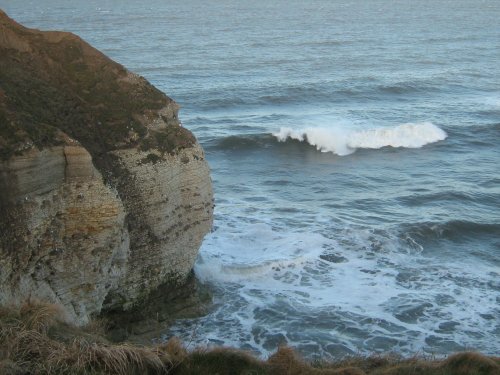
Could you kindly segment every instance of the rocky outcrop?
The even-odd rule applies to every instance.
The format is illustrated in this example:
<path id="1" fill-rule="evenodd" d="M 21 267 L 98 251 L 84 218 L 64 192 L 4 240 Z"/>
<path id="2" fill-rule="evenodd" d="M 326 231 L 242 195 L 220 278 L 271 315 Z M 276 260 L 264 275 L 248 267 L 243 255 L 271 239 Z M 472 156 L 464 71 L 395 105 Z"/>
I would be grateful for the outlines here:
<path id="1" fill-rule="evenodd" d="M 17 24 L 0 11 L 0 210 L 0 302 L 17 304 L 27 299 L 44 299 L 61 304 L 72 321 L 82 324 L 103 310 L 128 310 L 162 285 L 181 284 L 190 273 L 203 237 L 212 226 L 213 198 L 209 170 L 203 151 L 191 133 L 180 125 L 177 117 L 178 105 L 143 79 L 114 62 L 72 34 L 27 29 Z"/>
<path id="2" fill-rule="evenodd" d="M 121 306 L 129 307 L 129 303 L 144 294 L 144 290 L 152 290 L 167 280 L 182 280 L 191 270 L 197 255 L 201 240 L 211 225 L 212 201 L 212 193 L 208 168 L 201 147 L 197 145 L 188 149 L 184 149 L 173 155 L 167 155 L 161 159 L 158 153 L 153 154 L 160 158 L 155 162 L 149 162 L 148 158 L 152 154 L 129 149 L 114 151 L 123 171 L 120 173 L 129 177 L 120 187 L 127 212 L 135 213 L 129 217 L 128 226 L 133 251 L 129 256 L 126 275 L 120 282 L 120 288 L 108 296 L 106 308 Z M 160 264 L 157 259 L 169 260 Z"/>
<path id="3" fill-rule="evenodd" d="M 31 150 L 0 165 L 1 191 L 9 192 L 10 202 L 3 201 L 3 212 L 7 214 L 2 227 L 2 256 L 0 262 L 0 280 L 1 286 L 0 301 L 4 304 L 18 304 L 30 298 L 49 300 L 64 305 L 70 320 L 85 323 L 90 315 L 100 313 L 104 299 L 110 291 L 117 287 L 119 278 L 125 272 L 129 253 L 129 234 L 125 227 L 125 211 L 122 203 L 115 191 L 104 184 L 101 175 L 94 167 L 89 153 L 81 146 L 58 146 L 42 150 Z"/>

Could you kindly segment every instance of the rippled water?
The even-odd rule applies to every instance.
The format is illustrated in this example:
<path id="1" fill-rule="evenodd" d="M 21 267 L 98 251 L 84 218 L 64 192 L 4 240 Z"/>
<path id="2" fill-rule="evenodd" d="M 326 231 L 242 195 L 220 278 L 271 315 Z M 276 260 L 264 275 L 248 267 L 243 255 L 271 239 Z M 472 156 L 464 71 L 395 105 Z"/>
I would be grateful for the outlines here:
<path id="1" fill-rule="evenodd" d="M 25 25 L 46 29 L 63 29 L 75 32 L 114 59 L 142 75 L 181 104 L 183 125 L 192 130 L 205 148 L 211 166 L 216 196 L 215 227 L 203 244 L 195 270 L 199 278 L 214 289 L 214 309 L 205 317 L 177 322 L 170 331 L 195 344 L 234 345 L 267 354 L 286 342 L 308 356 L 338 356 L 375 351 L 420 352 L 443 354 L 471 348 L 492 354 L 500 352 L 500 26 L 500 2 L 493 0 L 372 1 L 352 0 L 322 1 L 145 1 L 0 1 L 0 7 Z"/>

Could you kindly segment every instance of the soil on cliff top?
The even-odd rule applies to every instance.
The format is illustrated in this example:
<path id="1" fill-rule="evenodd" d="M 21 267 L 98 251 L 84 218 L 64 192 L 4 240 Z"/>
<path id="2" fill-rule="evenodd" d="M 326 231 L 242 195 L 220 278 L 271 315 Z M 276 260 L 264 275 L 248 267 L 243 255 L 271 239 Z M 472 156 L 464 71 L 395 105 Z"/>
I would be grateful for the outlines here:
<path id="1" fill-rule="evenodd" d="M 110 59 L 77 36 L 66 32 L 46 32 L 25 28 L 14 21 L 0 10 L 0 159 L 5 160 L 32 147 L 41 148 L 65 143 L 65 134 L 78 141 L 91 153 L 98 167 L 105 163 L 106 152 L 122 148 L 139 147 L 144 150 L 155 148 L 163 152 L 172 152 L 179 148 L 190 147 L 196 141 L 191 133 L 180 126 L 177 117 L 178 105 L 144 79 L 127 71 L 124 67 Z M 160 120 L 167 125 L 160 130 L 149 129 L 148 124 Z M 165 116 L 159 110 L 166 107 L 172 108 Z"/>

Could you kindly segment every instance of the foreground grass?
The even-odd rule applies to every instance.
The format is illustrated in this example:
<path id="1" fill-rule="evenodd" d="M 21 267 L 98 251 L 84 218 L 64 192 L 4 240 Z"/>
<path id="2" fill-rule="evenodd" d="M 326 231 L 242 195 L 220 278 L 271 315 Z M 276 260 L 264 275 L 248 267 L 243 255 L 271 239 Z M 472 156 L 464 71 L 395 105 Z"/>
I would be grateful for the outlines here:
<path id="1" fill-rule="evenodd" d="M 345 375 L 380 374 L 483 375 L 500 375 L 500 357 L 488 357 L 475 353 L 464 353 L 456 354 L 444 360 L 405 359 L 390 357 L 353 357 L 338 362 L 310 363 L 301 360 L 292 349 L 285 347 L 280 349 L 265 361 L 256 358 L 245 352 L 224 348 L 188 352 L 177 339 L 172 339 L 166 343 L 154 346 L 140 346 L 129 344 L 113 344 L 106 339 L 103 325 L 95 323 L 83 328 L 78 328 L 65 323 L 57 306 L 43 303 L 23 305 L 19 308 L 0 308 L 0 374 L 172 374 L 176 375 L 215 374 L 223 375 L 242 374 L 250 375 L 265 374 L 291 375 L 314 374 L 341 374 Z"/>

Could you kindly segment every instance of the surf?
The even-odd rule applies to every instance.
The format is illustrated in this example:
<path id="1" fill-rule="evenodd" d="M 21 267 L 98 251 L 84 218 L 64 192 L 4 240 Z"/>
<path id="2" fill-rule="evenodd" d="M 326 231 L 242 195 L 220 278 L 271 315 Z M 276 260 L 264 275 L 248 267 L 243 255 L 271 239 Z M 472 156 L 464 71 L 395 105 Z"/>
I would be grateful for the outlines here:
<path id="1" fill-rule="evenodd" d="M 330 152 L 340 156 L 350 155 L 359 149 L 379 149 L 384 147 L 405 148 L 420 148 L 428 144 L 441 141 L 447 138 L 447 133 L 437 126 L 430 122 L 424 122 L 420 123 L 407 123 L 392 127 L 375 128 L 364 130 L 350 130 L 343 128 L 310 127 L 297 130 L 282 126 L 278 132 L 272 134 L 280 142 L 285 142 L 289 139 L 305 142 L 313 146 L 318 150 L 322 152 Z"/>

